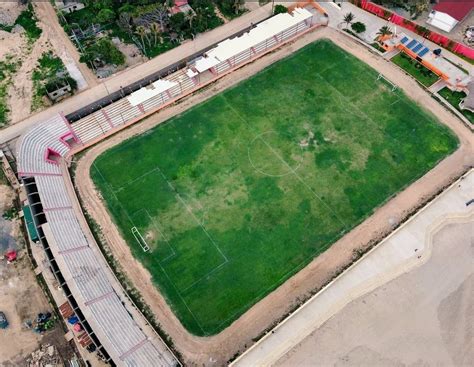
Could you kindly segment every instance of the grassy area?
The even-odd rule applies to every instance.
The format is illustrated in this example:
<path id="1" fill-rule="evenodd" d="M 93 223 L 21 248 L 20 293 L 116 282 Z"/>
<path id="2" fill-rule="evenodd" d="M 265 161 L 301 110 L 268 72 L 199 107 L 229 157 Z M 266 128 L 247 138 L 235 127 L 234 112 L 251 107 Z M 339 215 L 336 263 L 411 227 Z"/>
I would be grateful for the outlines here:
<path id="1" fill-rule="evenodd" d="M 474 65 L 474 60 L 464 55 L 455 53 L 457 56 L 463 59 L 473 65 Z"/>
<path id="2" fill-rule="evenodd" d="M 91 168 L 91 176 L 100 191 L 115 222 L 134 254 L 152 274 L 153 280 L 187 329 L 196 335 L 212 335 L 222 330 L 254 304 L 323 252 L 345 233 L 372 214 L 375 208 L 429 170 L 458 146 L 455 137 L 431 115 L 400 92 L 391 92 L 391 86 L 377 80 L 377 72 L 328 41 L 320 41 L 304 48 L 247 80 L 138 137 L 133 138 L 107 151 L 98 157 Z M 145 253 L 140 247 L 145 241 L 152 251 Z M 141 235 L 132 233 L 133 226 Z"/>
<path id="3" fill-rule="evenodd" d="M 391 61 L 400 67 L 413 77 L 419 82 L 426 87 L 430 86 L 436 82 L 439 79 L 437 75 L 415 60 L 409 56 L 402 52 L 391 58 Z"/>
<path id="4" fill-rule="evenodd" d="M 459 106 L 459 104 L 464 97 L 467 95 L 463 92 L 454 92 L 449 89 L 450 88 L 445 87 L 438 92 L 441 96 L 469 120 L 471 124 L 474 124 L 474 113 L 470 111 L 464 110 L 462 110 Z"/>
<path id="5" fill-rule="evenodd" d="M 244 6 L 240 6 L 237 10 L 234 6 L 237 2 L 230 0 L 214 0 L 215 5 L 216 5 L 224 16 L 228 19 L 232 19 L 236 18 L 240 16 L 247 11 L 245 7 Z"/>
<path id="6" fill-rule="evenodd" d="M 34 9 L 31 3 L 27 6 L 27 9 L 20 13 L 14 24 L 15 25 L 10 25 L 12 26 L 0 24 L 0 29 L 9 32 L 13 29 L 16 24 L 20 25 L 24 28 L 26 36 L 30 44 L 35 42 L 40 36 L 43 30 L 37 26 L 37 19 L 34 13 Z"/>
<path id="7" fill-rule="evenodd" d="M 26 35 L 30 43 L 32 43 L 39 38 L 42 32 L 41 28 L 37 27 L 37 20 L 33 7 L 31 3 L 29 3 L 28 8 L 20 14 L 15 23 L 21 25 L 25 29 Z"/>
<path id="8" fill-rule="evenodd" d="M 14 56 L 10 55 L 7 55 L 4 61 L 0 61 L 0 128 L 6 125 L 8 121 L 8 116 L 9 110 L 7 102 L 8 96 L 8 87 L 13 81 L 12 77 L 21 64 L 15 61 Z"/>
<path id="9" fill-rule="evenodd" d="M 77 90 L 77 84 L 75 80 L 71 78 L 64 65 L 61 59 L 51 51 L 43 53 L 40 59 L 38 59 L 38 63 L 32 74 L 33 88 L 33 96 L 31 106 L 31 111 L 35 111 L 43 106 L 43 99 L 47 94 L 47 90 L 53 90 L 60 86 L 68 84 L 71 85 L 72 91 Z"/>

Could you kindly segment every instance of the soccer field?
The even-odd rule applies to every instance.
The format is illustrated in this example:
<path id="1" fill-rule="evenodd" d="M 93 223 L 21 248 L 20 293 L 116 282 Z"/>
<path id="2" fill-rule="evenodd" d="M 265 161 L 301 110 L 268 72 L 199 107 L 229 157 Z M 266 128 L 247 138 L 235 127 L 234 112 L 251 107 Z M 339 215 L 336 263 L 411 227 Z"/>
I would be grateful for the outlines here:
<path id="1" fill-rule="evenodd" d="M 186 328 L 195 335 L 212 335 L 222 330 L 259 300 L 282 283 L 369 215 L 388 198 L 425 173 L 458 145 L 455 137 L 433 117 L 377 76 L 377 72 L 328 41 L 322 40 L 307 46 L 249 79 L 138 137 L 126 141 L 100 155 L 91 167 L 91 176 L 102 195 L 114 220 L 133 253 L 151 273 L 154 281 Z"/>

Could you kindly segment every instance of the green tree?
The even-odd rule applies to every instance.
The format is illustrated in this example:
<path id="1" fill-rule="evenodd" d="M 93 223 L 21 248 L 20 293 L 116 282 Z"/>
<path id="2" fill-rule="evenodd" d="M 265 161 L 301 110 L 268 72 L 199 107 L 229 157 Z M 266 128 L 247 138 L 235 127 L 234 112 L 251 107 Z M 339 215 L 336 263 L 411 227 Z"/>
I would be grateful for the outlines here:
<path id="1" fill-rule="evenodd" d="M 189 28 L 189 24 L 188 20 L 185 15 L 186 14 L 180 13 L 179 13 L 172 15 L 170 18 L 169 25 L 172 31 L 176 32 L 180 37 L 181 37 L 188 33 L 190 29 Z"/>
<path id="2" fill-rule="evenodd" d="M 274 15 L 283 13 L 287 13 L 288 12 L 288 8 L 283 5 L 279 4 L 277 4 L 274 8 Z"/>
<path id="3" fill-rule="evenodd" d="M 100 23 L 104 23 L 106 24 L 110 23 L 115 19 L 116 15 L 114 11 L 110 9 L 104 8 L 99 11 L 96 17 L 96 22 Z"/>
<path id="4" fill-rule="evenodd" d="M 365 24 L 361 22 L 356 22 L 351 25 L 352 30 L 356 32 L 357 33 L 361 33 L 365 32 L 366 28 Z"/>
<path id="5" fill-rule="evenodd" d="M 150 31 L 153 36 L 154 40 L 154 46 L 156 46 L 159 38 L 161 44 L 162 42 L 163 44 L 163 40 L 161 36 L 161 29 L 158 23 L 154 22 L 150 24 Z"/>
<path id="6" fill-rule="evenodd" d="M 343 18 L 343 20 L 347 27 L 352 23 L 355 18 L 354 14 L 350 12 L 346 14 L 345 14 Z"/>
<path id="7" fill-rule="evenodd" d="M 93 63 L 97 59 L 107 64 L 121 65 L 125 63 L 125 57 L 109 39 L 104 37 L 100 39 L 94 43 L 90 46 L 86 48 L 85 53 L 81 57 L 80 61 L 83 62 Z"/>

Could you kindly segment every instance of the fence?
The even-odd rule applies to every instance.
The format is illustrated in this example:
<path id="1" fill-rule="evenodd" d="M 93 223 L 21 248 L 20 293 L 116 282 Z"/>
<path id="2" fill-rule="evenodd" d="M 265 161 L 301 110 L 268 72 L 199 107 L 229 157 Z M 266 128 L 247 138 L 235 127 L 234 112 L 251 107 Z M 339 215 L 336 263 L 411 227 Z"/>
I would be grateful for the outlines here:
<path id="1" fill-rule="evenodd" d="M 468 46 L 454 41 L 447 37 L 430 30 L 384 8 L 367 0 L 361 0 L 360 2 L 356 0 L 356 5 L 369 12 L 389 21 L 394 24 L 401 26 L 455 53 L 466 57 L 474 61 L 474 50 Z"/>

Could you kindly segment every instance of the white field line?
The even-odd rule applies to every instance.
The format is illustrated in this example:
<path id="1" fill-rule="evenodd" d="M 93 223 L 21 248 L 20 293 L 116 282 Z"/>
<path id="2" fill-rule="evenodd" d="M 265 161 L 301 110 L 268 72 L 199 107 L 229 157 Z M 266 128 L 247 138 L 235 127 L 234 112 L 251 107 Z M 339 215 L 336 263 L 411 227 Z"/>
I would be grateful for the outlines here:
<path id="1" fill-rule="evenodd" d="M 205 332 L 194 313 L 193 313 L 184 299 L 181 294 L 179 289 L 178 288 L 171 279 L 165 269 L 159 261 L 157 263 L 163 272 L 170 283 L 176 291 L 179 297 L 195 321 L 196 323 L 203 333 L 205 333 Z M 102 174 L 101 172 L 95 164 L 95 161 L 93 164 L 95 168 L 98 172 L 113 194 L 115 198 L 124 211 L 127 215 L 132 224 L 133 222 L 130 217 L 130 216 L 123 206 L 120 201 L 115 194 L 111 186 Z"/>
<path id="2" fill-rule="evenodd" d="M 318 74 L 316 74 L 319 78 L 329 86 L 329 88 L 336 92 L 340 97 L 354 108 L 359 114 L 359 116 L 364 118 L 369 122 L 380 132 L 388 135 L 395 141 L 402 145 L 402 142 L 397 138 L 391 135 L 386 133 L 376 122 L 356 105 L 347 97 L 343 94 L 336 88 L 327 81 L 322 75 Z M 404 103 L 408 107 L 413 108 L 410 104 Z M 366 83 L 365 84 L 370 87 L 370 85 Z"/>
<path id="3" fill-rule="evenodd" d="M 158 172 L 162 175 L 163 178 L 167 183 L 176 196 L 191 215 L 196 222 L 201 228 L 214 246 L 223 258 L 224 258 L 225 262 L 229 261 L 227 257 L 216 243 L 202 224 L 200 220 L 196 217 L 192 210 L 182 198 L 181 196 L 174 187 L 169 180 L 168 180 L 159 167 L 157 167 Z"/>
<path id="4" fill-rule="evenodd" d="M 331 207 L 321 199 L 321 198 L 297 173 L 270 145 L 260 136 L 262 135 L 258 135 L 254 138 L 260 139 L 271 151 L 294 175 L 314 196 L 316 198 L 330 211 L 343 226 L 345 229 L 347 226 Z M 223 98 L 229 107 L 245 124 L 251 128 L 251 126 L 240 114 L 227 100 L 224 96 Z"/>
<path id="5" fill-rule="evenodd" d="M 153 173 L 158 169 L 156 168 L 153 169 L 127 182 L 123 185 L 115 190 L 114 189 L 114 193 L 117 193 L 121 191 L 130 185 L 143 178 Z M 110 186 L 111 188 L 111 185 Z"/>
<path id="6" fill-rule="evenodd" d="M 161 230 L 158 225 L 156 219 L 152 218 L 147 209 L 143 209 L 146 213 L 146 214 L 149 218 L 150 221 L 153 225 L 159 232 L 160 234 L 165 240 L 172 253 L 166 257 L 161 260 L 163 262 L 175 256 L 176 256 L 176 254 L 175 250 L 169 241 L 167 237 Z"/>

